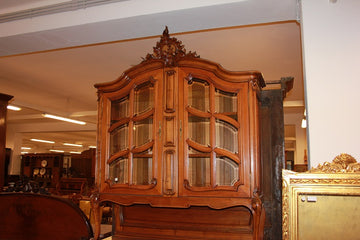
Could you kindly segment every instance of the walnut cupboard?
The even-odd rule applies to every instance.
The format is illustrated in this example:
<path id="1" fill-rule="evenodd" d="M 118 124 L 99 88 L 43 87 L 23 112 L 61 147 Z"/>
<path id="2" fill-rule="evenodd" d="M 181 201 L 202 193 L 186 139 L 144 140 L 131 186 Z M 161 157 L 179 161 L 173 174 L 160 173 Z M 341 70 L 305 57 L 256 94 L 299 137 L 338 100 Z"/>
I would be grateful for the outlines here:
<path id="1" fill-rule="evenodd" d="M 181 42 L 174 38 L 170 37 L 166 28 L 153 53 L 146 56 L 141 63 L 129 69 L 113 82 L 96 84 L 98 91 L 98 142 L 96 180 L 98 190 L 92 197 L 93 208 L 97 209 L 104 202 L 114 202 L 113 238 L 130 239 L 187 239 L 191 238 L 222 239 L 262 239 L 265 214 L 260 197 L 260 181 L 259 110 L 259 93 L 265 84 L 260 72 L 254 71 L 231 72 L 224 69 L 218 64 L 201 58 L 194 52 L 187 52 Z M 99 215 L 96 219 L 95 236 L 99 234 Z"/>

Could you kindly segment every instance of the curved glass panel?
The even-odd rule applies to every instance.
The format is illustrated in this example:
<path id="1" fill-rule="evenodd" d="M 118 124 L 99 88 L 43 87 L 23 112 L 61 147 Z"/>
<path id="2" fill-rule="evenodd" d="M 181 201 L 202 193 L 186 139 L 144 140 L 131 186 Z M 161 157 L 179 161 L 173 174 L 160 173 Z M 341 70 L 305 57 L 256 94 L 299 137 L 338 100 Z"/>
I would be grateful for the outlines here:
<path id="1" fill-rule="evenodd" d="M 134 146 L 137 147 L 149 142 L 153 140 L 152 131 L 153 131 L 152 124 L 153 123 L 152 118 L 148 118 L 143 120 L 135 122 L 134 123 L 133 129 L 134 137 Z"/>
<path id="2" fill-rule="evenodd" d="M 110 134 L 110 155 L 111 155 L 119 151 L 124 150 L 128 148 L 128 124 L 124 124 L 113 130 Z"/>
<path id="3" fill-rule="evenodd" d="M 188 119 L 188 130 L 189 138 L 194 141 L 205 146 L 210 145 L 210 119 L 208 118 L 204 118 L 190 115 Z"/>
<path id="4" fill-rule="evenodd" d="M 134 93 L 135 98 L 134 101 L 134 114 L 137 115 L 145 112 L 153 108 L 154 104 L 154 86 L 150 82 L 146 82 L 136 87 Z"/>
<path id="5" fill-rule="evenodd" d="M 201 111 L 206 112 L 210 110 L 210 106 L 209 101 L 210 97 L 209 96 L 210 92 L 209 88 L 210 89 L 209 85 L 206 81 L 198 79 L 194 79 L 192 83 L 188 85 L 188 102 L 189 106 Z"/>
<path id="6" fill-rule="evenodd" d="M 132 177 L 132 183 L 136 185 L 147 185 L 151 184 L 151 180 L 153 179 L 152 168 L 152 151 L 153 150 L 149 149 L 148 150 L 142 153 L 134 154 L 133 158 Z"/>
<path id="7" fill-rule="evenodd" d="M 221 113 L 233 118 L 237 121 L 237 94 L 220 90 L 221 89 L 216 89 L 215 92 L 215 110 L 217 113 Z"/>
<path id="8" fill-rule="evenodd" d="M 116 100 L 111 102 L 111 124 L 112 124 L 121 119 L 129 116 L 129 96 L 126 96 L 118 100 Z"/>
<path id="9" fill-rule="evenodd" d="M 223 156 L 221 157 L 217 156 L 216 161 L 216 184 L 220 186 L 232 186 L 238 181 L 239 177 L 239 168 L 238 164 L 231 159 Z"/>
<path id="10" fill-rule="evenodd" d="M 216 119 L 215 125 L 216 139 L 216 147 L 220 148 L 225 149 L 233 153 L 237 153 L 238 151 L 238 132 L 237 128 L 225 121 L 220 120 Z"/>
<path id="11" fill-rule="evenodd" d="M 128 159 L 126 158 L 119 158 L 115 160 L 109 165 L 109 174 L 111 182 L 116 183 L 124 184 L 127 183 L 128 177 Z"/>

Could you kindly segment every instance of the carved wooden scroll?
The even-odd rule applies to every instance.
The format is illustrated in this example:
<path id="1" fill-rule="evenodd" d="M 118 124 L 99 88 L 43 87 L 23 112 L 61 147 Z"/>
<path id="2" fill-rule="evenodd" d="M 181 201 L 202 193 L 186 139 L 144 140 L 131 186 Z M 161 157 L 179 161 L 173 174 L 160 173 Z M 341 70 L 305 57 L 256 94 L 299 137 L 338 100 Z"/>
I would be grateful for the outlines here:
<path id="1" fill-rule="evenodd" d="M 147 54 L 147 55 L 143 60 L 143 62 L 150 61 L 154 59 L 160 59 L 164 61 L 166 67 L 172 67 L 176 66 L 178 61 L 182 58 L 188 57 L 193 58 L 197 58 L 201 57 L 197 55 L 196 52 L 186 52 L 186 50 L 182 44 L 182 42 L 173 37 L 169 37 L 169 32 L 167 26 L 166 27 L 160 40 L 153 49 L 153 53 L 151 54 Z"/>

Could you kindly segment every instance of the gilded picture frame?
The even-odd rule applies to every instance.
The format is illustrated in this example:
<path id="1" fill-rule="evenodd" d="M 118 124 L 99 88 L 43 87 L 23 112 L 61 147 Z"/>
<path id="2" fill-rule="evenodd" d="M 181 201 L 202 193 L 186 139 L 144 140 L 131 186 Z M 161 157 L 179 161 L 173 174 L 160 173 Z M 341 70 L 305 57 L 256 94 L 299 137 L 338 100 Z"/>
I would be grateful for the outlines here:
<path id="1" fill-rule="evenodd" d="M 283 174 L 282 199 L 282 212 L 283 240 L 315 240 L 324 239 L 329 240 L 334 239 L 359 239 L 360 219 L 360 164 L 351 156 L 347 154 L 341 154 L 334 159 L 332 163 L 325 163 L 304 173 L 298 173 L 284 169 L 282 173 Z"/>

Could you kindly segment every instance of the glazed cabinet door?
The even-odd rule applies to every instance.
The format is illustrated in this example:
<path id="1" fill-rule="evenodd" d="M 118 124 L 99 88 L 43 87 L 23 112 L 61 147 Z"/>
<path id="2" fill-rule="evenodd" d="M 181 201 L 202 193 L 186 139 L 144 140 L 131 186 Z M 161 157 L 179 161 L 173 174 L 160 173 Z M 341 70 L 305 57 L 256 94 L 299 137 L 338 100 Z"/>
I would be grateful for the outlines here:
<path id="1" fill-rule="evenodd" d="M 252 161 L 249 151 L 249 121 L 247 116 L 249 116 L 248 97 L 248 82 L 242 83 L 230 83 L 220 79 L 208 72 L 194 71 L 185 68 L 180 77 L 184 93 L 181 100 L 182 106 L 181 105 L 183 120 L 183 133 L 181 137 L 182 147 L 183 150 L 180 157 L 179 167 L 180 177 L 179 191 L 182 196 L 205 196 L 228 197 L 250 197 L 250 165 Z"/>
<path id="2" fill-rule="evenodd" d="M 117 191 L 123 193 L 160 194 L 161 188 L 161 163 L 158 162 L 158 155 L 159 119 L 159 112 L 156 106 L 161 106 L 161 97 L 159 97 L 162 81 L 162 71 L 154 71 L 136 77 L 128 84 L 123 88 L 118 91 L 103 95 L 102 103 L 107 106 L 102 109 L 109 109 L 104 112 L 102 122 L 107 125 L 107 131 L 102 133 L 105 137 L 107 143 L 103 146 L 107 151 L 102 151 L 105 155 L 104 170 L 105 180 L 113 193 Z"/>

